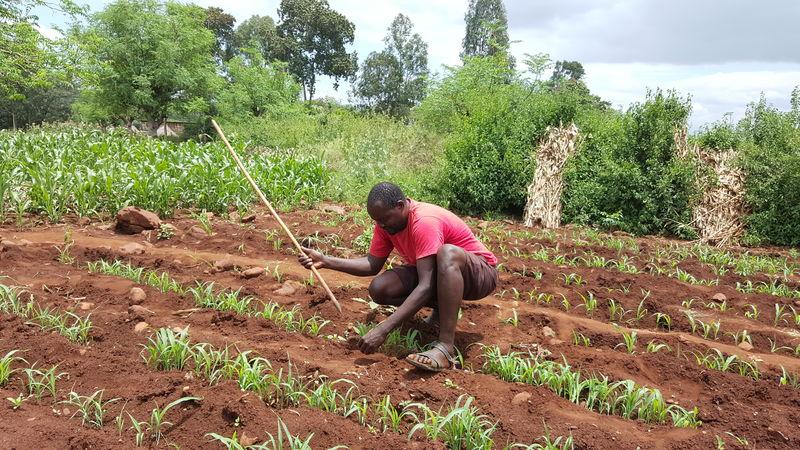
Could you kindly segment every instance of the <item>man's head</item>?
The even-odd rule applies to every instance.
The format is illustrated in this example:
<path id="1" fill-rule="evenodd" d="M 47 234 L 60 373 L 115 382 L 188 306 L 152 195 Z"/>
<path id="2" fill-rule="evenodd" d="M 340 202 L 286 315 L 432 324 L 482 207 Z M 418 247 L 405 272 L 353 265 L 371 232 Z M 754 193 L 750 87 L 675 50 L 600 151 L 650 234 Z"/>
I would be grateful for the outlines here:
<path id="1" fill-rule="evenodd" d="M 374 186 L 369 193 L 367 201 L 367 209 L 370 216 L 375 222 L 389 234 L 395 234 L 405 229 L 407 225 L 409 209 L 407 199 L 403 192 L 397 185 L 385 181 Z"/>

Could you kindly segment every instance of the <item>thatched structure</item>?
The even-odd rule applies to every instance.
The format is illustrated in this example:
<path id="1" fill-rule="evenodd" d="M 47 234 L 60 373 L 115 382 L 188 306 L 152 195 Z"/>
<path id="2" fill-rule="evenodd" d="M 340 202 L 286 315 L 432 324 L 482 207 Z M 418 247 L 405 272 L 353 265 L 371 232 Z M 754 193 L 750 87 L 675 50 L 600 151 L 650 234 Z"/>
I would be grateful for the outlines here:
<path id="1" fill-rule="evenodd" d="M 576 148 L 578 136 L 578 127 L 572 122 L 569 126 L 548 127 L 544 138 L 539 145 L 536 155 L 536 167 L 533 180 L 528 189 L 527 202 L 524 217 L 524 225 L 529 227 L 537 225 L 549 228 L 559 228 L 561 218 L 561 197 L 563 189 L 563 170 L 569 156 L 573 154 Z"/>
<path id="2" fill-rule="evenodd" d="M 690 145 L 687 140 L 687 130 L 679 129 L 674 133 L 679 156 L 695 159 L 699 165 L 697 185 L 703 191 L 699 202 L 693 207 L 691 224 L 696 231 L 701 242 L 718 246 L 736 244 L 744 232 L 744 218 L 748 214 L 744 198 L 745 190 L 745 174 L 735 163 L 738 152 L 734 149 L 703 149 L 696 145 Z"/>

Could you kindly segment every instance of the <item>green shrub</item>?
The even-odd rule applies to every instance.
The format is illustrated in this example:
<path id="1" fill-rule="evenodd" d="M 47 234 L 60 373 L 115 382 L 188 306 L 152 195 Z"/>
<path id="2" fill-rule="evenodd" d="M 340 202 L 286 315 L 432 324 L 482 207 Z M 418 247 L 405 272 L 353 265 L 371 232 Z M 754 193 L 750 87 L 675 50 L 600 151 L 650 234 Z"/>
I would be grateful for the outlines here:
<path id="1" fill-rule="evenodd" d="M 563 197 L 564 221 L 597 225 L 609 228 L 620 229 L 639 234 L 657 234 L 664 233 L 686 237 L 691 237 L 691 230 L 685 226 L 690 220 L 692 201 L 698 193 L 694 183 L 695 168 L 693 163 L 677 157 L 674 136 L 675 129 L 685 126 L 690 109 L 690 103 L 671 92 L 664 93 L 659 90 L 648 93 L 646 102 L 633 104 L 624 115 L 608 113 L 585 114 L 578 121 L 584 138 L 577 154 L 569 164 L 565 174 L 565 191 Z"/>
<path id="2" fill-rule="evenodd" d="M 744 137 L 741 152 L 742 166 L 746 173 L 746 192 L 745 197 L 751 211 L 746 220 L 748 234 L 746 241 L 752 244 L 800 245 L 800 130 L 794 112 L 782 112 L 767 104 L 763 96 L 760 101 L 749 106 L 745 117 L 738 125 L 738 131 Z"/>
<path id="3" fill-rule="evenodd" d="M 568 88 L 555 91 L 535 87 L 522 81 L 508 66 L 504 54 L 491 57 L 469 58 L 463 67 L 452 69 L 449 75 L 437 85 L 415 112 L 415 118 L 426 128 L 445 134 L 443 166 L 439 174 L 437 197 L 443 197 L 452 208 L 465 213 L 482 213 L 505 212 L 520 214 L 524 206 L 526 189 L 532 178 L 535 164 L 533 157 L 535 148 L 548 126 L 569 123 L 576 114 L 581 98 L 577 90 Z"/>

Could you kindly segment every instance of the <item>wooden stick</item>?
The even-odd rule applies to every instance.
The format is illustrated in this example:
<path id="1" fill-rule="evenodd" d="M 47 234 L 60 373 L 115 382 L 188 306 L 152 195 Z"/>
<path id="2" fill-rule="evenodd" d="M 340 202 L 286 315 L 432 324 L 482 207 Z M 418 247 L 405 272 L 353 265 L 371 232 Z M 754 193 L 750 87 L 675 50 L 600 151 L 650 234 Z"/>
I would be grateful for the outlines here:
<path id="1" fill-rule="evenodd" d="M 266 205 L 272 215 L 278 222 L 284 231 L 289 237 L 299 252 L 305 256 L 305 253 L 293 234 L 283 221 L 259 188 L 242 163 L 234 150 L 228 141 L 219 125 L 212 119 L 212 124 L 223 141 L 240 169 L 264 205 Z M 339 313 L 342 311 L 339 303 L 329 287 L 317 269 L 312 265 L 311 270 L 325 290 L 328 296 L 333 302 Z"/>

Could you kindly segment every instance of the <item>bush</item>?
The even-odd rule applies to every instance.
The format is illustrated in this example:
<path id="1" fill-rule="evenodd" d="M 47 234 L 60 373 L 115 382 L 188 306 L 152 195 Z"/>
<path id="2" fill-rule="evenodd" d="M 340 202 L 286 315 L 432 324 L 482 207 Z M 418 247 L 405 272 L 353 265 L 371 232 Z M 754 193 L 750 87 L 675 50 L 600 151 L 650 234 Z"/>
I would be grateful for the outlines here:
<path id="1" fill-rule="evenodd" d="M 524 208 L 527 185 L 531 182 L 535 165 L 533 158 L 535 148 L 548 126 L 569 123 L 576 114 L 580 98 L 574 89 L 554 91 L 539 89 L 520 80 L 508 66 L 506 56 L 499 54 L 494 56 L 469 58 L 463 67 L 451 70 L 449 76 L 439 83 L 415 112 L 415 118 L 426 128 L 445 134 L 443 165 L 439 174 L 437 196 L 446 199 L 449 205 L 460 212 L 472 214 L 498 212 L 520 214 Z"/>
<path id="2" fill-rule="evenodd" d="M 625 114 L 595 113 L 582 115 L 579 119 L 579 126 L 584 137 L 577 154 L 569 163 L 565 175 L 565 191 L 562 198 L 564 221 L 597 225 L 607 228 L 620 229 L 638 234 L 657 234 L 664 233 L 686 237 L 691 236 L 691 230 L 684 226 L 690 221 L 692 201 L 698 193 L 694 183 L 695 168 L 693 163 L 677 158 L 674 137 L 675 128 L 684 127 L 690 110 L 690 103 L 671 92 L 649 92 L 646 102 L 634 104 Z"/>
<path id="3" fill-rule="evenodd" d="M 746 241 L 753 244 L 764 243 L 795 246 L 800 245 L 800 132 L 794 112 L 781 112 L 767 104 L 763 96 L 760 101 L 749 106 L 745 118 L 738 124 L 737 131 L 742 135 L 741 161 L 746 174 L 746 200 L 752 212 L 746 219 L 747 231 Z"/>

